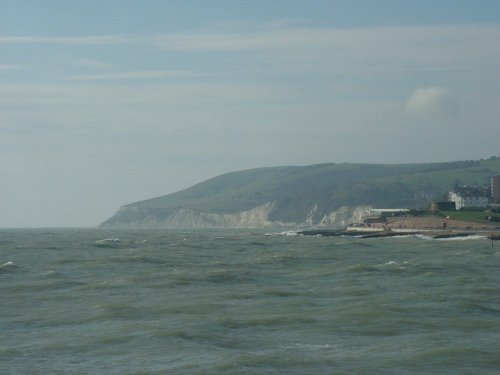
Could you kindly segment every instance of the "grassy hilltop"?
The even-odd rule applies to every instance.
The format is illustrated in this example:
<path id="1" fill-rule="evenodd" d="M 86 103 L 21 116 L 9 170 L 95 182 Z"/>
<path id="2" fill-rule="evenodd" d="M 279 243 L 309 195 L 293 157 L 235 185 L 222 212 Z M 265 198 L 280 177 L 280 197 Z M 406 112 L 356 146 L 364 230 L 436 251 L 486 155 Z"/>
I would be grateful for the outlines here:
<path id="1" fill-rule="evenodd" d="M 381 207 L 425 207 L 432 200 L 443 199 L 448 189 L 455 184 L 479 185 L 488 184 L 492 175 L 500 174 L 500 158 L 493 157 L 486 160 L 415 164 L 322 164 L 318 165 L 262 168 L 229 173 L 207 180 L 184 190 L 171 194 L 126 205 L 124 210 L 107 221 L 103 225 L 117 225 L 140 221 L 140 215 L 167 217 L 177 210 L 184 209 L 196 212 L 223 214 L 236 213 L 249 210 L 267 203 L 273 203 L 273 208 L 269 215 L 269 220 L 276 221 L 301 223 L 312 215 L 318 218 L 328 214 L 342 206 L 352 206 L 369 205 Z"/>

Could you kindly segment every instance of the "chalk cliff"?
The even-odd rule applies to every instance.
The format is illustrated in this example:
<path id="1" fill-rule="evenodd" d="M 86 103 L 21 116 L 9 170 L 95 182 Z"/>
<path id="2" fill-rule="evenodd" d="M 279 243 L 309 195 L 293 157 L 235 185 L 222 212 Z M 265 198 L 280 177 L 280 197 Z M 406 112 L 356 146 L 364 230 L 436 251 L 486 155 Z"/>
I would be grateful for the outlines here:
<path id="1" fill-rule="evenodd" d="M 249 210 L 232 213 L 221 213 L 199 212 L 185 208 L 181 208 L 170 210 L 159 210 L 129 206 L 122 207 L 115 216 L 103 223 L 102 227 L 145 228 L 243 228 L 268 227 L 296 227 L 315 226 L 344 227 L 351 223 L 360 221 L 362 215 L 370 206 L 364 206 L 350 207 L 344 206 L 326 215 L 314 217 L 312 209 L 305 221 L 298 222 L 294 221 L 287 222 L 269 219 L 274 207 L 273 203 L 269 202 Z M 319 206 L 315 205 L 316 211 Z"/>

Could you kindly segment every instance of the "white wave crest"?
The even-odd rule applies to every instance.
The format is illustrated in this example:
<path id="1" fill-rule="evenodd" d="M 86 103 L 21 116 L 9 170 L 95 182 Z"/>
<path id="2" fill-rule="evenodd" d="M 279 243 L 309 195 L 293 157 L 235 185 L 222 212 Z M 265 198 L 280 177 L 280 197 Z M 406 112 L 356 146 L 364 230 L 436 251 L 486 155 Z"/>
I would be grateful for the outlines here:
<path id="1" fill-rule="evenodd" d="M 470 236 L 460 237 L 454 237 L 437 239 L 437 240 L 446 241 L 459 241 L 478 240 L 482 240 L 487 239 L 487 237 L 482 235 L 468 235 Z"/>
<path id="2" fill-rule="evenodd" d="M 265 236 L 302 236 L 302 234 L 297 231 L 289 230 L 291 231 L 284 231 L 277 233 L 266 233 Z"/>
<path id="3" fill-rule="evenodd" d="M 94 243 L 95 246 L 104 247 L 116 247 L 121 241 L 120 239 L 116 238 L 107 238 L 105 239 L 99 240 Z"/>
<path id="4" fill-rule="evenodd" d="M 0 270 L 9 270 L 18 268 L 18 266 L 11 261 L 9 261 L 0 265 Z"/>
<path id="5" fill-rule="evenodd" d="M 484 235 L 473 234 L 466 236 L 462 236 L 443 238 L 435 238 L 431 236 L 420 234 L 416 234 L 415 237 L 421 239 L 425 240 L 446 241 L 460 241 L 479 240 L 483 240 L 488 238 Z"/>

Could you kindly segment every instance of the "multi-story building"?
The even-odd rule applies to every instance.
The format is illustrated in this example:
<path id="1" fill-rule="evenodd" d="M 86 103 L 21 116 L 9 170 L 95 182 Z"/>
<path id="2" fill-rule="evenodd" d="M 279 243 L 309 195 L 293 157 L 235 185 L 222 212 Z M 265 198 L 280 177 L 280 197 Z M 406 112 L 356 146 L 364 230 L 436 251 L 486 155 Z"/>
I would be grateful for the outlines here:
<path id="1" fill-rule="evenodd" d="M 486 208 L 489 203 L 489 198 L 486 196 L 472 196 L 468 194 L 464 194 L 463 192 L 455 191 L 449 191 L 449 201 L 456 203 L 455 204 L 456 210 L 472 208 Z"/>
<path id="2" fill-rule="evenodd" d="M 491 192 L 492 202 L 495 203 L 500 203 L 500 175 L 496 175 L 491 178 Z"/>

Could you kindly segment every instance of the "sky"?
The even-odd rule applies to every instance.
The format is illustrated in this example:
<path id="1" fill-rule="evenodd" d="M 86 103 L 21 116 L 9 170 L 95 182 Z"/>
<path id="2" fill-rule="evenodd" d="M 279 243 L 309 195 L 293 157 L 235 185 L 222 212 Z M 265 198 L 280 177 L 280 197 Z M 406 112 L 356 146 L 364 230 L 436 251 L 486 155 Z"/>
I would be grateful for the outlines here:
<path id="1" fill-rule="evenodd" d="M 500 152 L 500 0 L 307 0 L 215 0 L 209 1 L 181 0 L 85 0 L 0 0 L 0 227 L 93 227 L 113 215 L 122 205 L 178 191 L 209 178 L 227 172 L 258 167 L 336 162 L 399 163 L 432 162 L 487 158 Z"/>

